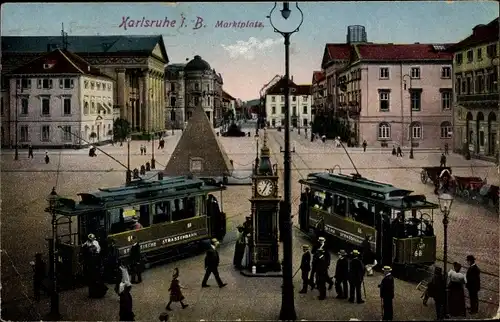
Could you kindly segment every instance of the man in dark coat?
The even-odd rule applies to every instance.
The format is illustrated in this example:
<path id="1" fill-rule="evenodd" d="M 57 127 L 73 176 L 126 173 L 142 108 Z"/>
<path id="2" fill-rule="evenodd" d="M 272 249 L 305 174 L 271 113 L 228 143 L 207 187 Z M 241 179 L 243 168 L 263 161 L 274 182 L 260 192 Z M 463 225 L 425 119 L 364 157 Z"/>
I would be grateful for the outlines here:
<path id="1" fill-rule="evenodd" d="M 440 162 L 440 167 L 446 167 L 446 157 L 444 153 L 441 155 Z"/>
<path id="2" fill-rule="evenodd" d="M 339 254 L 339 258 L 336 265 L 335 276 L 335 289 L 337 294 L 337 298 L 342 299 L 348 299 L 348 284 L 349 264 L 347 254 L 344 250 L 340 250 Z"/>
<path id="3" fill-rule="evenodd" d="M 359 251 L 353 249 L 352 255 L 353 257 L 350 264 L 349 271 L 349 279 L 350 291 L 349 302 L 353 302 L 356 294 L 356 299 L 358 304 L 365 303 L 361 296 L 361 289 L 364 277 L 365 268 L 362 262 L 359 258 Z"/>
<path id="4" fill-rule="evenodd" d="M 312 264 L 312 268 L 311 272 L 310 283 L 311 289 L 314 289 L 315 283 L 317 278 L 316 274 L 317 274 L 316 266 L 318 257 L 317 254 L 319 249 L 325 249 L 325 245 L 326 239 L 323 237 L 319 237 L 318 240 L 317 244 L 313 247 L 312 252 L 313 257 Z M 325 250 L 324 255 L 324 260 L 327 266 L 326 272 L 327 276 L 327 278 L 325 282 L 329 284 L 329 289 L 332 289 L 334 284 L 331 277 L 329 277 L 328 273 L 328 269 L 330 265 L 331 261 L 331 257 L 329 252 Z"/>
<path id="5" fill-rule="evenodd" d="M 130 292 L 131 288 L 132 287 L 130 283 L 121 283 L 119 297 L 120 295 L 120 301 L 119 320 L 122 321 L 135 321 L 135 315 L 133 312 L 133 302 L 132 297 Z"/>
<path id="6" fill-rule="evenodd" d="M 317 250 L 315 256 L 317 257 L 316 262 L 316 285 L 318 289 L 319 293 L 318 299 L 323 301 L 326 297 L 326 284 L 329 279 L 328 272 L 329 260 L 326 255 L 327 251 L 322 248 Z"/>
<path id="7" fill-rule="evenodd" d="M 384 266 L 383 271 L 384 269 L 384 277 L 381 282 L 378 286 L 380 289 L 380 297 L 382 301 L 383 315 L 382 320 L 393 320 L 393 309 L 394 287 L 394 279 L 391 273 L 392 269 L 388 266 Z"/>
<path id="8" fill-rule="evenodd" d="M 367 274 L 367 276 L 372 276 L 373 274 L 373 268 L 375 261 L 375 257 L 373 252 L 371 248 L 370 240 L 370 236 L 366 235 L 364 240 L 362 244 L 362 261 L 365 267 Z"/>
<path id="9" fill-rule="evenodd" d="M 303 245 L 303 254 L 301 260 L 301 265 L 300 265 L 302 281 L 303 281 L 303 286 L 299 293 L 303 294 L 307 293 L 308 284 L 309 280 L 309 275 L 311 268 L 311 264 L 312 258 L 311 253 L 309 249 L 309 245 Z"/>
<path id="10" fill-rule="evenodd" d="M 33 151 L 33 147 L 30 143 L 28 149 L 28 158 L 34 159 L 32 158 L 34 158 Z"/>
<path id="11" fill-rule="evenodd" d="M 43 282 L 46 276 L 46 265 L 42 258 L 42 254 L 40 253 L 36 253 L 35 257 L 35 261 L 30 263 L 32 266 L 33 271 L 34 275 L 33 274 L 34 296 L 36 301 L 40 301 L 40 292 L 42 289 L 47 293 L 48 293 L 46 289 L 43 285 Z"/>
<path id="12" fill-rule="evenodd" d="M 467 271 L 466 276 L 466 288 L 468 289 L 470 301 L 470 311 L 469 309 L 470 314 L 474 314 L 478 313 L 478 293 L 480 289 L 480 270 L 475 263 L 475 257 L 472 255 L 468 255 L 466 259 L 469 266 L 470 266 Z"/>
<path id="13" fill-rule="evenodd" d="M 244 227 L 240 225 L 240 226 L 237 227 L 238 233 L 238 237 L 235 246 L 235 248 L 233 260 L 233 266 L 237 269 L 241 269 L 242 267 L 242 262 L 244 255 L 246 243 L 245 245 L 245 234 Z"/>
<path id="14" fill-rule="evenodd" d="M 134 243 L 131 248 L 129 256 L 131 268 L 131 282 L 132 284 L 141 283 L 142 281 L 142 262 L 140 245 L 137 241 L 137 238 L 133 235 L 132 239 Z"/>
<path id="15" fill-rule="evenodd" d="M 202 287 L 210 287 L 207 283 L 209 277 L 212 273 L 215 279 L 221 289 L 228 284 L 223 283 L 219 275 L 218 268 L 220 261 L 219 255 L 217 249 L 219 243 L 217 239 L 212 239 L 211 242 L 210 249 L 206 252 L 205 263 L 205 274 L 202 283 Z"/>

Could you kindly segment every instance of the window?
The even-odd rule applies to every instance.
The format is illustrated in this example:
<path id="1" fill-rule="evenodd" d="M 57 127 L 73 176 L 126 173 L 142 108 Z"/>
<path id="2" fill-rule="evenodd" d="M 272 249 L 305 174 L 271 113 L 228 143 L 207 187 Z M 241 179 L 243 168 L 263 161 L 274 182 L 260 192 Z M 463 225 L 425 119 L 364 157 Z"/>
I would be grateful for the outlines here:
<path id="1" fill-rule="evenodd" d="M 107 87 L 108 91 L 111 91 L 111 83 L 108 83 Z"/>
<path id="2" fill-rule="evenodd" d="M 67 125 L 62 127 L 62 141 L 69 142 L 73 141 L 72 140 L 72 137 L 71 132 L 72 134 L 71 127 L 72 126 L 67 126 Z"/>
<path id="3" fill-rule="evenodd" d="M 271 96 L 271 102 L 275 102 L 276 101 L 276 97 L 275 96 Z"/>
<path id="4" fill-rule="evenodd" d="M 492 44 L 492 45 L 487 46 L 487 56 L 490 58 L 495 57 L 497 54 L 497 46 L 496 44 Z"/>
<path id="5" fill-rule="evenodd" d="M 293 109 L 293 115 L 297 115 L 297 108 L 294 104 Z"/>
<path id="6" fill-rule="evenodd" d="M 303 126 L 306 127 L 308 126 L 308 120 L 309 119 L 305 118 L 303 120 Z"/>
<path id="7" fill-rule="evenodd" d="M 382 140 L 389 139 L 390 139 L 391 135 L 390 129 L 390 125 L 387 123 L 382 123 L 379 125 L 378 134 L 379 139 L 384 139 Z"/>
<path id="8" fill-rule="evenodd" d="M 272 112 L 271 114 L 273 115 L 276 114 L 276 106 L 272 105 L 274 106 L 271 106 Z"/>
<path id="9" fill-rule="evenodd" d="M 308 100 L 308 96 L 307 95 L 303 95 L 302 98 L 303 101 L 307 101 Z"/>
<path id="10" fill-rule="evenodd" d="M 23 125 L 21 126 L 20 127 L 20 141 L 23 142 L 29 142 L 29 134 L 28 125 Z"/>
<path id="11" fill-rule="evenodd" d="M 170 86 L 170 90 L 171 92 L 175 92 L 175 83 L 171 83 Z"/>
<path id="12" fill-rule="evenodd" d="M 303 113 L 301 114 L 308 114 L 308 107 L 307 106 L 303 106 Z"/>
<path id="13" fill-rule="evenodd" d="M 281 109 L 281 114 L 284 114 L 285 112 L 285 108 L 282 104 Z"/>
<path id="14" fill-rule="evenodd" d="M 28 115 L 29 112 L 28 107 L 28 98 L 21 98 L 21 115 Z"/>
<path id="15" fill-rule="evenodd" d="M 473 50 L 469 50 L 468 52 L 467 50 L 467 62 L 472 62 L 473 60 L 474 55 L 473 54 Z"/>
<path id="16" fill-rule="evenodd" d="M 296 100 L 296 96 L 292 96 L 292 101 L 295 102 Z"/>
<path id="17" fill-rule="evenodd" d="M 271 122 L 272 127 L 275 127 L 276 125 L 276 120 L 274 119 L 272 119 Z"/>
<path id="18" fill-rule="evenodd" d="M 410 127 L 411 129 L 411 134 L 413 139 L 421 139 L 422 137 L 422 127 L 420 123 L 418 122 L 413 122 Z"/>
<path id="19" fill-rule="evenodd" d="M 199 84 L 198 83 L 194 83 L 194 88 L 195 90 L 199 90 Z"/>
<path id="20" fill-rule="evenodd" d="M 52 79 L 38 79 L 38 88 L 49 89 L 53 88 L 53 86 Z"/>
<path id="21" fill-rule="evenodd" d="M 89 85 L 89 81 L 85 80 L 84 83 L 84 88 L 87 89 L 88 89 Z"/>
<path id="22" fill-rule="evenodd" d="M 100 82 L 96 82 L 96 86 L 97 90 L 101 90 L 101 83 Z"/>
<path id="23" fill-rule="evenodd" d="M 455 84 L 455 88 L 456 94 L 460 95 L 459 94 L 461 93 L 460 88 L 461 90 L 461 81 L 460 77 L 456 77 Z"/>
<path id="24" fill-rule="evenodd" d="M 284 102 L 284 96 L 281 96 L 280 99 L 281 102 Z"/>
<path id="25" fill-rule="evenodd" d="M 421 91 L 417 90 L 412 90 L 410 96 L 411 103 L 411 107 L 413 111 L 420 111 L 421 109 Z"/>
<path id="26" fill-rule="evenodd" d="M 471 94 L 473 89 L 472 88 L 472 81 L 471 77 L 467 77 L 466 82 L 466 92 L 467 94 Z"/>
<path id="27" fill-rule="evenodd" d="M 43 125 L 41 129 L 41 141 L 47 142 L 50 141 L 50 126 L 48 125 Z"/>
<path id="28" fill-rule="evenodd" d="M 30 89 L 31 87 L 31 80 L 29 79 L 23 78 L 21 79 L 17 79 L 16 82 L 16 86 L 21 89 Z"/>
<path id="29" fill-rule="evenodd" d="M 461 94 L 466 94 L 467 90 L 466 85 L 466 80 L 464 79 L 462 79 L 461 86 Z"/>
<path id="30" fill-rule="evenodd" d="M 451 77 L 451 68 L 449 67 L 442 67 L 441 72 L 441 78 L 446 79 L 452 78 Z"/>
<path id="31" fill-rule="evenodd" d="M 72 79 L 64 79 L 64 88 L 67 89 L 72 89 L 74 86 L 74 80 Z"/>
<path id="32" fill-rule="evenodd" d="M 96 109 L 95 102 L 91 102 L 91 107 L 90 114 L 92 115 L 96 113 Z"/>
<path id="33" fill-rule="evenodd" d="M 88 115 L 89 113 L 89 104 L 88 102 L 84 102 L 84 109 L 83 111 L 84 115 Z"/>
<path id="34" fill-rule="evenodd" d="M 170 119 L 173 123 L 176 119 L 176 115 L 175 111 L 171 111 L 170 114 Z"/>
<path id="35" fill-rule="evenodd" d="M 175 107 L 176 105 L 176 97 L 171 97 L 170 100 L 170 105 L 171 107 Z"/>
<path id="36" fill-rule="evenodd" d="M 385 112 L 390 110 L 390 92 L 388 91 L 379 91 L 380 110 Z"/>
<path id="37" fill-rule="evenodd" d="M 483 75 L 478 75 L 476 76 L 475 93 L 479 94 L 483 93 L 485 87 L 484 84 L 484 79 Z"/>
<path id="38" fill-rule="evenodd" d="M 379 69 L 379 78 L 382 79 L 389 79 L 389 68 L 385 67 Z"/>
<path id="39" fill-rule="evenodd" d="M 440 127 L 441 131 L 440 130 L 441 136 L 441 138 L 451 138 L 452 136 L 452 126 L 450 122 L 446 121 L 444 122 L 442 122 Z"/>
<path id="40" fill-rule="evenodd" d="M 64 98 L 63 103 L 63 115 L 71 115 L 71 99 L 69 98 Z"/>
<path id="41" fill-rule="evenodd" d="M 450 90 L 446 90 L 441 92 L 441 96 L 442 108 L 443 110 L 447 110 L 451 109 L 452 103 L 452 93 Z"/>
<path id="42" fill-rule="evenodd" d="M 94 90 L 95 86 L 95 82 L 92 81 L 90 85 L 91 85 L 91 90 Z"/>
<path id="43" fill-rule="evenodd" d="M 459 54 L 456 54 L 455 57 L 455 61 L 457 65 L 461 65 L 463 61 L 463 56 L 460 52 Z"/>
<path id="44" fill-rule="evenodd" d="M 410 71 L 410 74 L 411 78 L 415 79 L 419 79 L 420 77 L 420 68 L 418 67 L 412 67 Z"/>
<path id="45" fill-rule="evenodd" d="M 42 115 L 46 116 L 49 115 L 50 115 L 50 98 L 42 98 L 41 102 L 42 104 Z"/>
<path id="46" fill-rule="evenodd" d="M 478 48 L 477 51 L 477 59 L 478 61 L 482 61 L 482 48 Z"/>

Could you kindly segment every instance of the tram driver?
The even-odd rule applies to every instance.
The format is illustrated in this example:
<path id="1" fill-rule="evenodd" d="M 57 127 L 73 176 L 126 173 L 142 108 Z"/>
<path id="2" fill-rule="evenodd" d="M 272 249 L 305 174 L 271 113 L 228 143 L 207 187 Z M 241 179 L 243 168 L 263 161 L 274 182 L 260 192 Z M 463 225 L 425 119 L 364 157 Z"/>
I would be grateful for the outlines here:
<path id="1" fill-rule="evenodd" d="M 404 238 L 405 236 L 405 228 L 403 218 L 403 214 L 400 212 L 398 212 L 396 217 L 392 222 L 391 227 L 392 225 L 391 229 L 395 238 Z"/>

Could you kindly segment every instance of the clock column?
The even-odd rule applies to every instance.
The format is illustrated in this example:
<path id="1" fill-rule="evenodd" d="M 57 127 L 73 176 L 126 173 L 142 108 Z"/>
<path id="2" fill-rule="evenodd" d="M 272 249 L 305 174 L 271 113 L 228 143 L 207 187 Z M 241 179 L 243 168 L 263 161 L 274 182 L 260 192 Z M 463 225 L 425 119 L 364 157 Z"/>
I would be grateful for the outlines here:
<path id="1" fill-rule="evenodd" d="M 279 195 L 278 186 L 279 177 L 278 175 L 277 166 L 272 164 L 270 157 L 270 150 L 267 145 L 267 133 L 264 131 L 263 145 L 260 152 L 260 156 L 258 166 L 254 168 L 252 179 L 251 218 L 252 225 L 249 239 L 250 259 L 250 264 L 247 270 L 243 270 L 242 274 L 246 276 L 259 276 L 266 275 L 281 276 L 280 272 L 281 268 L 279 257 L 278 224 L 279 203 L 281 199 Z M 256 269 L 256 274 L 251 273 L 254 265 Z"/>

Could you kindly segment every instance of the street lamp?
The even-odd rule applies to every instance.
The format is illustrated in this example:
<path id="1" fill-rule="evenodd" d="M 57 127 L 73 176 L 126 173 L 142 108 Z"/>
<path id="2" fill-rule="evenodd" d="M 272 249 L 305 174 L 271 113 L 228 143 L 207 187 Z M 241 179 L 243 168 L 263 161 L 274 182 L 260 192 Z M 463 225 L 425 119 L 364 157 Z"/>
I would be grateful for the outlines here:
<path id="1" fill-rule="evenodd" d="M 151 145 L 152 151 L 151 168 L 151 169 L 155 169 L 155 160 L 154 156 L 155 140 L 155 132 L 153 128 L 152 130 L 152 147 Z M 151 88 L 149 89 L 151 100 L 152 101 L 154 97 L 153 89 Z"/>
<path id="2" fill-rule="evenodd" d="M 272 16 L 277 5 L 276 1 L 268 17 L 271 25 L 275 32 L 279 33 L 284 37 L 285 53 L 285 114 L 284 143 L 285 147 L 284 156 L 284 212 L 283 259 L 283 278 L 282 303 L 279 320 L 295 320 L 297 317 L 294 305 L 293 279 L 292 256 L 293 258 L 292 240 L 293 236 L 292 232 L 291 211 L 291 162 L 290 139 L 290 113 L 289 94 L 290 90 L 289 59 L 289 55 L 290 37 L 293 33 L 298 32 L 303 20 L 303 14 L 296 1 L 296 7 L 300 15 L 300 22 L 295 29 L 289 32 L 280 31 L 273 25 Z M 286 20 L 290 17 L 291 13 L 289 6 L 289 2 L 283 2 L 283 9 L 281 11 L 282 18 Z"/>
<path id="3" fill-rule="evenodd" d="M 18 110 L 19 94 L 19 90 L 21 85 L 22 87 L 22 80 L 20 79 L 16 79 L 16 86 L 15 97 L 16 101 L 15 118 L 15 155 L 14 160 L 18 160 L 19 159 L 18 142 L 18 116 L 19 112 Z"/>
<path id="4" fill-rule="evenodd" d="M 452 195 L 447 193 L 443 193 L 438 196 L 439 203 L 441 211 L 443 215 L 443 221 L 442 221 L 444 229 L 444 253 L 443 257 L 444 267 L 444 272 L 445 280 L 446 282 L 447 271 L 448 253 L 448 231 L 449 215 L 452 204 L 454 199 Z M 446 291 L 445 295 L 444 308 L 444 314 L 446 317 L 448 306 L 448 295 Z"/>
<path id="5" fill-rule="evenodd" d="M 130 184 L 131 182 L 132 174 L 130 168 L 130 144 L 131 138 L 129 137 L 126 138 L 127 144 L 127 162 L 126 179 L 126 184 Z"/>
<path id="6" fill-rule="evenodd" d="M 405 78 L 409 78 L 409 88 L 408 90 L 410 94 L 410 125 L 409 129 L 410 141 L 410 149 L 409 158 L 412 159 L 414 158 L 413 149 L 413 108 L 411 99 L 412 83 L 412 78 L 410 75 L 406 74 L 404 75 L 403 76 L 404 88 L 406 91 L 406 82 Z"/>
<path id="7" fill-rule="evenodd" d="M 59 291 L 57 285 L 57 256 L 58 258 L 57 249 L 57 216 L 55 210 L 58 203 L 59 197 L 56 192 L 53 186 L 52 190 L 46 199 L 48 203 L 48 207 L 47 211 L 51 214 L 52 218 L 51 222 L 52 226 L 52 244 L 50 249 L 51 251 L 51 263 L 52 268 L 51 273 L 52 282 L 51 301 L 51 305 L 50 314 L 51 318 L 57 320 L 60 318 L 59 305 Z"/>

